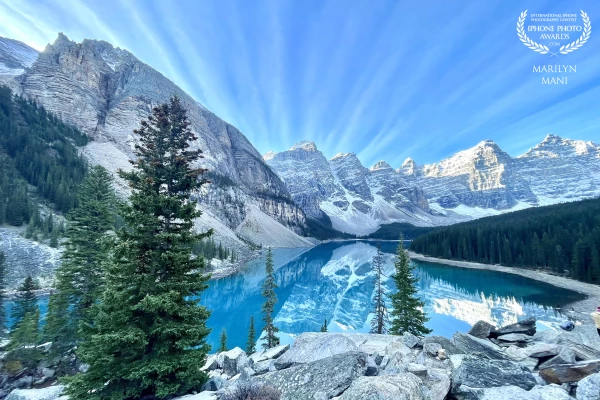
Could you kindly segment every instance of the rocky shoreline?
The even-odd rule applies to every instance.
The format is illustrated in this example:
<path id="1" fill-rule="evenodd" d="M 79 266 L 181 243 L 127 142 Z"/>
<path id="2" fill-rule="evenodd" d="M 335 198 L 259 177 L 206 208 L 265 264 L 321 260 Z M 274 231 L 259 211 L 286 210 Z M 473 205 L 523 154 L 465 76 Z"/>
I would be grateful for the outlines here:
<path id="1" fill-rule="evenodd" d="M 499 328 L 482 321 L 475 324 L 468 333 L 456 332 L 452 339 L 436 336 L 420 338 L 408 333 L 400 336 L 353 333 L 304 333 L 298 336 L 292 346 L 284 345 L 249 355 L 239 348 L 211 355 L 200 369 L 210 376 L 200 393 L 184 396 L 176 400 L 323 400 L 327 399 L 344 400 L 600 400 L 600 338 L 589 336 L 580 331 L 536 331 L 536 320 L 530 319 Z M 67 400 L 67 396 L 61 396 L 61 386 L 55 385 L 39 389 L 15 389 L 7 396 L 6 400 Z"/>

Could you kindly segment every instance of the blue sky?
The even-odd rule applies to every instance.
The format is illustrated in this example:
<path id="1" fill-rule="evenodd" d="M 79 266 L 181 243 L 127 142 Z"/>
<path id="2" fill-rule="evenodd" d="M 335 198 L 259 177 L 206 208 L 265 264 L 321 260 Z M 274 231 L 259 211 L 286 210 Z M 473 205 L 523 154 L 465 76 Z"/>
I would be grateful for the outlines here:
<path id="1" fill-rule="evenodd" d="M 240 129 L 261 153 L 286 150 L 299 140 L 312 140 L 329 158 L 339 152 L 355 152 L 367 167 L 382 159 L 397 167 L 409 155 L 419 163 L 433 162 L 490 138 L 512 155 L 518 155 L 539 142 L 550 132 L 569 138 L 600 141 L 600 3 L 596 0 L 572 1 L 417 1 L 209 0 L 187 1 L 114 0 L 92 1 L 63 0 L 59 1 L 0 0 L 0 35 L 19 39 L 40 50 L 61 31 L 77 42 L 84 38 L 103 39 L 127 50 L 168 77 L 211 110 Z M 572 54 L 551 57 L 533 52 L 519 41 L 515 27 L 520 13 L 528 8 L 530 13 L 578 13 L 581 8 L 590 15 L 593 28 L 589 42 Z M 570 74 L 568 85 L 541 85 L 541 77 L 531 72 L 534 64 L 577 64 L 577 74 Z"/>

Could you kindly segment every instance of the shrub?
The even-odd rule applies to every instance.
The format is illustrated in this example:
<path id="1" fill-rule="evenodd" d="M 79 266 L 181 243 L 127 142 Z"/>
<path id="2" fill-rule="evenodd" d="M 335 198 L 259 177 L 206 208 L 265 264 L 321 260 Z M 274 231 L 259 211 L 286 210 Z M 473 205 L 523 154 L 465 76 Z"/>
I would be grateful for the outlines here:
<path id="1" fill-rule="evenodd" d="M 4 370 L 10 375 L 14 375 L 18 374 L 22 369 L 23 371 L 23 366 L 21 362 L 17 360 L 11 360 L 7 362 L 6 362 L 4 366 Z"/>
<path id="2" fill-rule="evenodd" d="M 261 384 L 250 382 L 246 382 L 238 385 L 226 392 L 225 395 L 220 397 L 220 400 L 280 400 L 281 397 L 281 393 L 278 389 Z"/>

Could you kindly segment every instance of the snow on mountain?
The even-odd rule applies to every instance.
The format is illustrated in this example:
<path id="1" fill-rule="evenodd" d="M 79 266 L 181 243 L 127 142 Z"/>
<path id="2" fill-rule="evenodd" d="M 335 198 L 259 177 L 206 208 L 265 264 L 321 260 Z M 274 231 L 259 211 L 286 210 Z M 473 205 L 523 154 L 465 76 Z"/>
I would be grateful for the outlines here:
<path id="1" fill-rule="evenodd" d="M 286 183 L 292 196 L 301 207 L 305 208 L 306 198 L 310 196 L 310 215 L 327 214 L 335 229 L 360 235 L 371 233 L 382 224 L 393 222 L 407 222 L 420 226 L 444 225 L 531 207 L 600 196 L 600 146 L 592 142 L 564 139 L 550 134 L 538 145 L 521 156 L 514 159 L 492 141 L 487 140 L 437 163 L 420 165 L 408 157 L 396 171 L 385 161 L 378 162 L 369 169 L 364 168 L 354 153 L 339 153 L 326 163 L 324 156 L 313 143 L 301 142 L 288 151 L 266 154 L 264 159 Z M 319 162 L 307 162 L 308 158 Z"/>
<path id="2" fill-rule="evenodd" d="M 24 72 L 25 69 L 30 67 L 37 58 L 39 53 L 38 51 L 19 41 L 2 37 L 0 37 L 0 75 L 18 75 Z"/>
<path id="3" fill-rule="evenodd" d="M 305 246 L 307 240 L 298 235 L 305 231 L 305 217 L 303 211 L 292 201 L 287 188 L 278 176 L 267 166 L 258 152 L 241 132 L 209 111 L 160 73 L 140 61 L 128 51 L 117 48 L 106 42 L 86 39 L 79 43 L 73 42 L 61 33 L 53 44 L 49 44 L 37 58 L 12 49 L 12 61 L 20 54 L 21 66 L 27 68 L 7 83 L 17 93 L 36 100 L 46 108 L 66 121 L 75 125 L 92 139 L 83 151 L 92 163 L 102 165 L 114 174 L 118 168 L 129 168 L 128 159 L 132 157 L 132 146 L 135 139 L 133 131 L 151 113 L 152 107 L 177 94 L 187 110 L 191 125 L 198 138 L 193 147 L 202 149 L 204 157 L 198 165 L 208 169 L 211 183 L 205 186 L 198 199 L 202 210 L 206 211 L 205 221 L 219 221 L 215 239 L 230 247 L 246 246 L 244 241 L 276 247 L 283 246 Z M 276 230 L 277 235 L 265 231 L 247 228 L 259 220 Z M 127 188 L 117 178 L 117 186 L 124 195 Z M 15 48 L 19 42 L 2 40 Z M 6 55 L 0 61 L 9 60 Z"/>

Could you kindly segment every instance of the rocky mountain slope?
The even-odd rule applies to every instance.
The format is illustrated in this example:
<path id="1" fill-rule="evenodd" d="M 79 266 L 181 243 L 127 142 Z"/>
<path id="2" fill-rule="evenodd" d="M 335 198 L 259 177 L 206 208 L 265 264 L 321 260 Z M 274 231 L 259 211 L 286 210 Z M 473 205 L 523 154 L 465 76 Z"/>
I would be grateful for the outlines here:
<path id="1" fill-rule="evenodd" d="M 266 165 L 261 156 L 241 132 L 206 109 L 165 77 L 124 50 L 102 41 L 91 40 L 75 43 L 61 33 L 53 44 L 49 44 L 34 62 L 27 65 L 23 73 L 7 81 L 14 92 L 36 100 L 48 110 L 75 125 L 93 140 L 82 150 L 92 163 L 102 165 L 114 174 L 119 168 L 128 169 L 134 137 L 133 130 L 138 127 L 140 120 L 147 118 L 153 106 L 175 95 L 179 96 L 186 108 L 194 130 L 198 136 L 197 147 L 203 150 L 205 156 L 200 165 L 209 169 L 211 182 L 198 198 L 205 215 L 198 222 L 199 228 L 213 227 L 215 221 L 220 222 L 216 228 L 217 239 L 229 247 L 245 247 L 247 243 L 269 246 L 306 246 L 312 243 L 302 236 L 305 228 L 305 214 L 292 201 L 287 188 L 278 176 Z M 258 225 L 268 225 L 277 231 L 277 236 L 253 227 Z M 14 58 L 4 57 L 0 52 L 0 62 L 5 64 Z M 127 192 L 121 182 L 117 182 L 120 193 Z"/>
<path id="2" fill-rule="evenodd" d="M 381 224 L 393 222 L 408 222 L 418 226 L 445 225 L 466 220 L 534 206 L 551 204 L 600 196 L 600 145 L 590 142 L 565 139 L 549 134 L 541 143 L 521 156 L 513 158 L 492 141 L 484 141 L 470 149 L 459 152 L 451 157 L 434 164 L 420 165 L 410 158 L 395 170 L 382 160 L 369 169 L 365 168 L 353 153 L 339 154 L 328 161 L 313 143 L 301 142 L 287 151 L 267 154 L 263 158 L 284 180 L 297 204 L 313 217 L 327 215 L 337 230 L 358 234 L 365 234 L 375 231 Z"/>
<path id="3" fill-rule="evenodd" d="M 19 41 L 11 39 L 0 37 L 0 76 L 5 75 L 19 75 L 23 73 L 25 69 L 31 66 L 38 56 L 38 51 Z"/>

